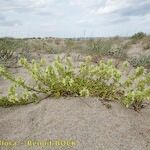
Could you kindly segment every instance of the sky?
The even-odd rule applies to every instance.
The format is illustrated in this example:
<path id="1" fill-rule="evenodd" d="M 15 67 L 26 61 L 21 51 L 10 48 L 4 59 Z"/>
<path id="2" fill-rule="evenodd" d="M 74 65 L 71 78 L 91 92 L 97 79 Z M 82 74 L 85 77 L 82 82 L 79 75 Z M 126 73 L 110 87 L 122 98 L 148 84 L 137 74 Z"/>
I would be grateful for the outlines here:
<path id="1" fill-rule="evenodd" d="M 0 37 L 7 37 L 5 36 L 14 37 L 75 37 L 96 37 L 119 36 L 129 36 L 135 33 L 140 32 L 150 33 L 150 0 L 0 0 Z"/>

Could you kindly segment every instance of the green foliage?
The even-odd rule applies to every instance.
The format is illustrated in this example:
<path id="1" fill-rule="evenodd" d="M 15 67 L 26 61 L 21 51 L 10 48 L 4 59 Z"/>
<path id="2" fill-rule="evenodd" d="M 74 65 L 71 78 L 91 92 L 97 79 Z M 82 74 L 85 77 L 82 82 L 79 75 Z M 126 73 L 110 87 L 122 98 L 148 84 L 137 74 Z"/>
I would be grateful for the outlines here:
<path id="1" fill-rule="evenodd" d="M 7 66 L 10 66 L 16 63 L 18 59 L 18 56 L 17 51 L 20 47 L 24 47 L 23 44 L 24 42 L 22 40 L 16 39 L 7 38 L 4 38 L 0 39 L 0 64 Z M 23 50 L 20 54 L 24 57 L 28 56 L 26 55 L 26 51 L 24 51 L 24 48 Z M 27 52 L 28 54 L 29 56 L 29 52 Z"/>
<path id="2" fill-rule="evenodd" d="M 109 51 L 112 47 L 112 43 L 109 39 L 108 41 L 106 40 L 95 40 L 91 39 L 91 41 L 90 39 L 88 43 L 89 51 L 91 51 L 93 53 L 94 52 L 95 53 L 99 53 L 103 55 L 107 55 L 109 52 Z"/>
<path id="3" fill-rule="evenodd" d="M 143 101 L 150 99 L 150 74 L 146 72 L 143 67 L 137 68 L 134 73 L 128 76 L 125 82 L 122 82 L 123 75 L 113 64 L 111 60 L 106 63 L 101 61 L 94 65 L 91 61 L 91 57 L 87 57 L 83 63 L 78 67 L 80 68 L 75 68 L 70 58 L 63 61 L 58 57 L 52 64 L 48 65 L 46 63 L 44 60 L 37 62 L 34 60 L 30 63 L 24 58 L 20 59 L 20 64 L 26 69 L 36 83 L 36 86 L 26 84 L 24 79 L 16 77 L 9 73 L 5 68 L 1 67 L 0 71 L 0 75 L 9 80 L 13 82 L 15 86 L 20 87 L 26 90 L 27 94 L 23 95 L 20 98 L 17 94 L 15 87 L 11 87 L 10 91 L 8 92 L 8 96 L 0 98 L 0 104 L 3 105 L 7 104 L 11 105 L 20 104 L 25 104 L 30 102 L 34 102 L 37 97 L 37 94 L 42 93 L 53 97 L 68 96 L 99 97 L 103 99 L 112 100 L 118 100 L 122 102 L 126 107 L 133 106 L 136 110 L 141 107 Z M 125 62 L 123 67 L 128 68 L 129 63 Z"/>
<path id="4" fill-rule="evenodd" d="M 9 60 L 13 57 L 14 50 L 17 48 L 17 44 L 16 41 L 7 39 L 0 39 L 0 63 L 3 64 Z"/>
<path id="5" fill-rule="evenodd" d="M 149 99 L 150 101 L 150 73 L 146 73 L 146 72 L 143 67 L 138 67 L 132 75 L 130 75 L 124 83 L 124 89 L 123 102 L 126 106 L 127 107 L 131 106 L 132 105 L 136 110 L 140 109 L 142 104 L 144 100 L 148 100 Z"/>
<path id="6" fill-rule="evenodd" d="M 139 32 L 135 34 L 130 38 L 132 39 L 139 40 L 144 38 L 145 36 L 146 38 L 146 34 L 142 32 Z"/>
<path id="7" fill-rule="evenodd" d="M 125 52 L 123 48 L 119 47 L 118 48 L 114 48 L 109 50 L 108 53 L 108 55 L 112 56 L 116 58 L 126 59 L 127 58 L 127 54 Z"/>
<path id="8" fill-rule="evenodd" d="M 32 103 L 37 101 L 38 98 L 37 95 L 26 90 L 25 90 L 23 94 L 22 93 L 20 97 L 20 93 L 19 95 L 16 90 L 16 86 L 11 86 L 8 90 L 8 95 L 6 96 L 0 96 L 0 106 L 7 106 L 20 105 Z"/>
<path id="9" fill-rule="evenodd" d="M 48 46 L 44 49 L 50 54 L 58 54 L 63 52 L 62 48 L 61 50 L 59 46 L 51 45 Z"/>
<path id="10" fill-rule="evenodd" d="M 150 55 L 142 55 L 139 57 L 134 57 L 128 58 L 129 63 L 134 67 L 145 66 L 143 67 L 150 68 Z"/>
<path id="11" fill-rule="evenodd" d="M 88 44 L 89 50 L 90 52 L 106 56 L 111 56 L 117 58 L 121 58 L 125 59 L 127 56 L 123 48 L 121 47 L 116 47 L 118 48 L 113 47 L 114 41 L 115 40 L 111 39 L 109 40 L 89 40 L 87 44 Z"/>

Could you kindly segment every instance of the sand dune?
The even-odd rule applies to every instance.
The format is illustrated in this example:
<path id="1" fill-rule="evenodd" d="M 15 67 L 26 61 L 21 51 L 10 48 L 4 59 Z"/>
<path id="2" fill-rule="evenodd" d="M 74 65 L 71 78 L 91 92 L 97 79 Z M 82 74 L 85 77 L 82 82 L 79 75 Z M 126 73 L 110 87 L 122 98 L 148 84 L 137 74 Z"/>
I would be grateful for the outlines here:
<path id="1" fill-rule="evenodd" d="M 24 106 L 15 107 L 7 108 L 0 108 L 0 141 L 4 140 L 17 142 L 16 145 L 10 147 L 6 146 L 1 146 L 0 149 L 7 149 L 20 150 L 31 149 L 36 150 L 47 149 L 51 150 L 55 149 L 60 150 L 58 149 L 64 150 L 68 149 L 73 150 L 149 150 L 150 148 L 150 110 L 150 106 L 145 107 L 147 108 L 142 109 L 140 113 L 125 108 L 119 104 L 111 102 L 112 108 L 108 109 L 99 101 L 95 98 L 87 98 L 89 99 L 81 98 L 62 98 L 58 99 L 47 99 L 37 104 L 32 104 Z M 74 143 L 73 147 L 65 146 L 62 145 L 58 146 L 38 146 L 28 147 L 29 145 L 25 142 L 29 142 L 31 140 L 36 141 L 43 142 L 47 140 L 72 140 Z"/>

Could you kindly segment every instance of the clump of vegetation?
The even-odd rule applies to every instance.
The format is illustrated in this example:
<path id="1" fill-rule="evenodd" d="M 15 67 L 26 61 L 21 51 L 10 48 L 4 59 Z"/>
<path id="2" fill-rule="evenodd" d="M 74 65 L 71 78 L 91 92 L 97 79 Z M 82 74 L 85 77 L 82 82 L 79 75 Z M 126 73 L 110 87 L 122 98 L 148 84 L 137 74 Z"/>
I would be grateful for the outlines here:
<path id="1" fill-rule="evenodd" d="M 144 38 L 145 36 L 146 38 L 146 34 L 142 32 L 139 32 L 135 34 L 130 38 L 132 39 L 139 40 Z"/>
<path id="2" fill-rule="evenodd" d="M 147 35 L 146 34 L 142 32 L 137 32 L 139 33 L 135 33 L 132 37 L 131 35 L 131 42 L 130 40 L 129 45 L 135 44 L 140 40 L 144 39 Z"/>
<path id="3" fill-rule="evenodd" d="M 142 55 L 139 57 L 134 57 L 128 58 L 129 63 L 134 67 L 145 66 L 143 67 L 150 68 L 150 55 Z"/>
<path id="4" fill-rule="evenodd" d="M 10 73 L 3 67 L 0 67 L 0 75 L 5 78 L 13 82 L 14 86 L 10 88 L 7 96 L 0 96 L 0 106 L 8 106 L 22 104 L 26 104 L 32 102 L 39 101 L 38 96 L 39 93 L 43 93 L 48 96 L 54 97 L 65 96 L 74 96 L 89 97 L 87 96 L 95 97 L 99 97 L 105 100 L 114 100 L 121 101 L 127 107 L 134 107 L 135 111 L 141 108 L 143 100 L 150 100 L 150 74 L 142 67 L 135 69 L 134 73 L 129 75 L 123 83 L 122 79 L 123 75 L 113 64 L 111 60 L 106 63 L 102 61 L 94 65 L 91 61 L 91 57 L 87 57 L 83 63 L 76 69 L 69 57 L 64 62 L 58 57 L 51 65 L 47 65 L 44 60 L 37 62 L 34 60 L 30 63 L 24 58 L 20 60 L 20 64 L 28 71 L 32 78 L 36 82 L 36 86 L 31 84 L 30 85 L 26 84 L 25 80 L 19 77 L 15 77 Z M 18 96 L 16 91 L 16 87 L 20 87 L 27 91 L 22 96 Z M 126 62 L 123 66 L 127 68 L 128 64 Z"/>
<path id="5" fill-rule="evenodd" d="M 109 50 L 108 55 L 112 56 L 116 58 L 120 58 L 124 60 L 125 59 L 127 58 L 127 54 L 126 53 L 122 47 L 117 47 L 119 48 L 114 48 L 110 49 L 110 52 Z"/>
<path id="6" fill-rule="evenodd" d="M 147 73 L 144 68 L 145 67 L 138 67 L 133 74 L 129 75 L 123 85 L 124 91 L 123 89 L 124 93 L 123 98 L 123 103 L 127 106 L 125 107 L 133 106 L 135 110 L 139 110 L 141 107 L 144 100 L 150 100 L 150 73 Z"/>
<path id="7" fill-rule="evenodd" d="M 23 57 L 28 58 L 26 59 L 31 60 L 31 54 L 29 48 L 28 42 L 25 40 L 9 38 L 1 38 L 0 41 L 0 64 L 5 66 L 8 67 L 12 67 L 16 66 L 17 63 L 20 58 Z"/>
<path id="8" fill-rule="evenodd" d="M 93 53 L 98 53 L 103 55 L 107 55 L 109 52 L 109 51 L 112 47 L 112 43 L 109 39 L 108 41 L 102 40 L 95 40 L 91 39 L 88 43 L 89 51 Z"/>
<path id="9" fill-rule="evenodd" d="M 98 40 L 94 41 L 96 40 L 91 40 L 88 42 L 89 50 L 90 52 L 102 55 L 103 56 L 111 56 L 115 58 L 120 58 L 125 59 L 127 56 L 124 50 L 121 46 L 119 47 L 113 47 L 114 43 L 113 44 L 113 39 L 109 39 L 111 40 Z"/>
<path id="10" fill-rule="evenodd" d="M 14 56 L 14 52 L 19 46 L 19 42 L 15 40 L 7 38 L 4 38 L 0 39 L 0 64 L 2 64 L 6 66 L 7 66 L 10 60 L 11 64 L 14 60 L 16 61 Z"/>

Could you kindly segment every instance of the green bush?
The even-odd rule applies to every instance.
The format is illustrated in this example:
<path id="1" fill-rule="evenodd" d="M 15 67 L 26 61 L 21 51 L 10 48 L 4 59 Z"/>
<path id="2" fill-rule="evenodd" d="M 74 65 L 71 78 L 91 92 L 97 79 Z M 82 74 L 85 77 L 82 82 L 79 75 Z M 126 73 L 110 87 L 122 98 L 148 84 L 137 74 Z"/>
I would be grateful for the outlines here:
<path id="1" fill-rule="evenodd" d="M 113 47 L 113 41 L 114 43 L 113 39 L 109 39 L 111 40 L 89 40 L 87 44 L 89 48 L 89 51 L 92 53 L 94 53 L 106 56 L 111 56 L 117 58 L 121 58 L 125 59 L 127 56 L 124 50 L 121 46 L 119 47 Z"/>
<path id="2" fill-rule="evenodd" d="M 117 47 L 119 48 L 113 48 L 108 51 L 108 55 L 112 56 L 116 58 L 120 58 L 124 60 L 125 59 L 127 58 L 127 54 L 126 54 L 124 49 L 120 47 L 121 48 Z"/>
<path id="3" fill-rule="evenodd" d="M 31 85 L 26 84 L 25 80 L 21 78 L 16 77 L 9 73 L 5 68 L 1 67 L 0 70 L 0 75 L 14 83 L 14 86 L 10 88 L 7 96 L 1 96 L 0 101 L 0 105 L 3 106 L 8 105 L 6 106 L 13 105 L 26 104 L 32 102 L 39 101 L 37 93 L 38 94 L 42 93 L 46 95 L 52 97 L 69 96 L 100 97 L 101 99 L 108 100 L 114 100 L 121 101 L 127 107 L 133 106 L 137 111 L 142 105 L 142 101 L 150 99 L 150 74 L 146 72 L 146 70 L 142 67 L 137 68 L 134 73 L 129 75 L 125 81 L 123 82 L 124 77 L 120 71 L 113 65 L 112 60 L 105 63 L 101 61 L 95 65 L 91 62 L 91 58 L 89 57 L 86 58 L 85 62 L 80 65 L 79 68 L 75 68 L 71 60 L 68 57 L 64 62 L 58 57 L 52 64 L 48 65 L 42 60 L 36 63 L 34 59 L 31 64 L 25 59 L 20 59 L 20 64 L 28 71 L 36 85 L 30 84 Z M 18 88 L 20 87 L 27 91 L 22 96 L 18 96 L 16 91 L 16 87 Z M 127 67 L 126 62 L 123 67 Z"/>
<path id="4" fill-rule="evenodd" d="M 142 55 L 139 57 L 132 57 L 128 58 L 129 63 L 134 67 L 145 66 L 143 67 L 150 68 L 150 55 Z"/>
<path id="5" fill-rule="evenodd" d="M 14 56 L 14 52 L 18 47 L 18 41 L 12 39 L 4 38 L 5 39 L 0 39 L 0 64 L 7 65 L 8 61 L 13 61 Z"/>
<path id="6" fill-rule="evenodd" d="M 135 34 L 130 38 L 132 39 L 139 40 L 144 38 L 145 36 L 146 38 L 146 34 L 142 32 L 139 32 Z"/>
<path id="7" fill-rule="evenodd" d="M 133 74 L 129 75 L 127 79 L 126 80 L 123 85 L 124 90 L 123 103 L 127 106 L 125 107 L 133 106 L 135 110 L 139 110 L 141 107 L 144 100 L 150 100 L 150 73 L 147 73 L 144 69 L 144 67 L 138 67 Z"/>

